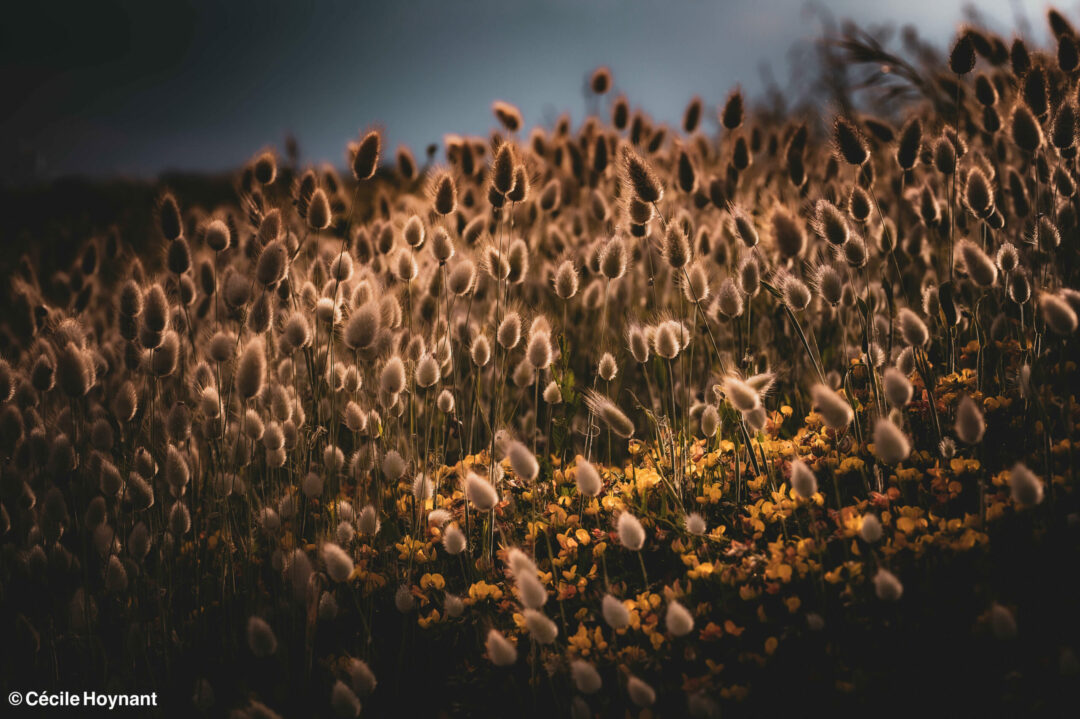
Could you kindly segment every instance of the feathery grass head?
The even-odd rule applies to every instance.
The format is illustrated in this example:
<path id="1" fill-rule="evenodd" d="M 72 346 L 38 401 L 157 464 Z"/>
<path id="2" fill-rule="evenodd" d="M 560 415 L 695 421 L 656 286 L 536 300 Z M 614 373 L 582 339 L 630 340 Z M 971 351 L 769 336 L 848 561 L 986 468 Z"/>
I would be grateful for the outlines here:
<path id="1" fill-rule="evenodd" d="M 773 240 L 782 257 L 789 258 L 800 256 L 806 250 L 806 238 L 801 224 L 784 205 L 777 205 L 770 216 L 770 222 Z"/>
<path id="2" fill-rule="evenodd" d="M 949 59 L 949 67 L 951 71 L 957 75 L 965 75 L 974 69 L 976 58 L 976 50 L 970 32 L 965 30 L 959 35 L 950 52 Z"/>
<path id="3" fill-rule="evenodd" d="M 314 230 L 318 231 L 326 229 L 331 224 L 332 216 L 332 211 L 329 200 L 325 191 L 321 188 L 316 188 L 313 193 L 309 201 L 307 212 L 307 220 L 310 227 Z"/>
<path id="4" fill-rule="evenodd" d="M 744 413 L 752 412 L 760 406 L 760 394 L 747 383 L 735 375 L 727 375 L 723 380 L 721 386 L 724 395 L 735 409 Z"/>
<path id="5" fill-rule="evenodd" d="M 277 651 L 277 638 L 269 624 L 258 616 L 251 616 L 247 624 L 247 644 L 252 653 L 259 658 L 269 657 Z"/>
<path id="6" fill-rule="evenodd" d="M 503 101 L 495 101 L 492 106 L 492 111 L 498 121 L 510 132 L 516 132 L 521 129 L 523 122 L 520 110 L 513 105 Z"/>
<path id="7" fill-rule="evenodd" d="M 457 210 L 458 196 L 457 186 L 452 176 L 446 172 L 441 172 L 435 176 L 431 182 L 429 193 L 431 197 L 432 205 L 436 213 L 444 217 L 452 214 Z"/>
<path id="8" fill-rule="evenodd" d="M 1048 328 L 1053 332 L 1059 335 L 1070 335 L 1076 331 L 1078 324 L 1078 317 L 1075 308 L 1065 299 L 1059 295 L 1044 292 L 1039 297 L 1039 307 L 1041 315 Z"/>
<path id="9" fill-rule="evenodd" d="M 997 277 L 997 268 L 993 260 L 976 244 L 964 238 L 957 245 L 957 254 L 963 267 L 971 279 L 978 285 L 984 287 L 989 287 L 995 284 Z"/>
<path id="10" fill-rule="evenodd" d="M 849 235 L 849 228 L 847 220 L 843 213 L 834 205 L 826 199 L 820 199 L 815 203 L 812 228 L 821 239 L 836 247 L 842 246 L 847 242 Z"/>
<path id="11" fill-rule="evenodd" d="M 396 395 L 403 391 L 405 387 L 406 375 L 405 367 L 402 358 L 398 355 L 392 355 L 384 364 L 380 373 L 380 391 L 388 395 Z"/>
<path id="12" fill-rule="evenodd" d="M 616 524 L 616 531 L 620 544 L 626 548 L 633 551 L 640 551 L 644 545 L 645 537 L 645 531 L 640 521 L 632 514 L 628 511 L 624 511 L 618 518 Z"/>
<path id="13" fill-rule="evenodd" d="M 812 294 L 808 286 L 798 278 L 789 273 L 784 273 L 777 282 L 784 304 L 794 312 L 798 312 L 806 309 L 812 300 Z"/>
<path id="14" fill-rule="evenodd" d="M 498 342 L 504 349 L 509 350 L 517 346 L 521 339 L 522 327 L 522 322 L 520 314 L 515 311 L 510 311 L 504 316 L 497 329 L 496 338 Z"/>
<path id="15" fill-rule="evenodd" d="M 159 227 L 165 239 L 171 241 L 180 238 L 183 233 L 183 224 L 179 206 L 174 196 L 170 193 L 165 193 L 159 201 L 158 210 Z"/>
<path id="16" fill-rule="evenodd" d="M 896 155 L 897 163 L 902 170 L 909 171 L 913 169 L 918 161 L 922 143 L 923 131 L 922 121 L 919 117 L 915 116 L 908 120 L 902 128 L 897 146 Z"/>
<path id="17" fill-rule="evenodd" d="M 1042 503 L 1044 495 L 1043 483 L 1027 466 L 1020 462 L 1012 468 L 1009 478 L 1009 484 L 1013 501 L 1024 507 L 1033 507 Z"/>
<path id="18" fill-rule="evenodd" d="M 962 442 L 969 445 L 978 444 L 982 439 L 985 429 L 985 423 L 982 413 L 969 395 L 963 395 L 957 407 L 954 429 L 958 438 Z"/>
<path id="19" fill-rule="evenodd" d="M 327 573 L 334 582 L 341 583 L 347 581 L 353 571 L 354 566 L 352 558 L 339 546 L 333 543 L 328 542 L 322 546 L 322 557 L 326 567 Z"/>
<path id="20" fill-rule="evenodd" d="M 675 600 L 671 600 L 668 604 L 665 614 L 665 626 L 668 632 L 674 636 L 679 637 L 688 635 L 694 629 L 694 620 L 693 616 L 687 608 L 679 602 Z"/>
<path id="21" fill-rule="evenodd" d="M 595 69 L 590 76 L 589 83 L 590 90 L 595 94 L 600 95 L 604 95 L 611 89 L 612 83 L 612 77 L 611 70 L 604 65 Z"/>
<path id="22" fill-rule="evenodd" d="M 630 676 L 627 682 L 627 692 L 632 702 L 638 706 L 643 707 L 650 707 L 656 702 L 656 692 L 651 686 L 636 676 Z"/>
<path id="23" fill-rule="evenodd" d="M 267 367 L 265 344 L 261 337 L 253 337 L 246 345 L 239 360 L 235 377 L 236 388 L 241 398 L 248 400 L 254 397 L 261 392 L 265 384 Z"/>
<path id="24" fill-rule="evenodd" d="M 464 493 L 466 498 L 473 507 L 480 511 L 486 511 L 492 509 L 499 501 L 498 495 L 496 491 L 487 480 L 474 473 L 470 472 L 466 476 L 464 482 Z"/>
<path id="25" fill-rule="evenodd" d="M 885 464 L 896 464 L 907 458 L 911 451 L 910 442 L 907 436 L 888 418 L 882 418 L 875 422 L 873 436 L 875 456 Z"/>
<path id="26" fill-rule="evenodd" d="M 826 426 L 838 432 L 846 429 L 851 423 L 854 418 L 854 413 L 849 403 L 833 390 L 823 384 L 816 384 L 811 389 L 811 395 L 815 406 L 821 415 Z"/>
<path id="27" fill-rule="evenodd" d="M 603 276 L 610 280 L 620 279 L 626 272 L 628 260 L 628 254 L 622 239 L 616 235 L 609 239 L 603 246 L 600 256 L 600 269 Z"/>
<path id="28" fill-rule="evenodd" d="M 881 523 L 877 516 L 872 514 L 867 514 L 862 517 L 859 532 L 860 537 L 869 544 L 873 544 L 880 540 L 883 534 L 883 528 Z"/>
<path id="29" fill-rule="evenodd" d="M 731 131 L 737 129 L 742 125 L 744 117 L 744 102 L 742 93 L 740 88 L 736 87 L 728 96 L 722 109 L 720 115 L 721 123 L 725 129 Z"/>
<path id="30" fill-rule="evenodd" d="M 517 650 L 514 644 L 507 639 L 502 633 L 495 629 L 490 629 L 486 638 L 485 645 L 489 660 L 496 666 L 503 667 L 513 665 L 517 660 Z"/>
<path id="31" fill-rule="evenodd" d="M 899 600 L 903 593 L 903 586 L 899 579 L 891 572 L 884 568 L 879 568 L 872 580 L 876 597 L 883 601 L 894 602 Z"/>
<path id="32" fill-rule="evenodd" d="M 795 460 L 791 462 L 790 475 L 790 480 L 792 488 L 798 495 L 804 499 L 810 499 L 817 491 L 818 487 L 816 477 L 811 469 L 805 463 L 800 460 Z"/>
<path id="33" fill-rule="evenodd" d="M 663 196 L 663 188 L 658 177 L 649 164 L 627 145 L 623 145 L 621 152 L 621 162 L 622 176 L 628 190 L 642 203 L 649 205 L 659 202 Z"/>
<path id="34" fill-rule="evenodd" d="M 909 345 L 916 347 L 923 347 L 929 340 L 929 331 L 922 319 L 914 312 L 907 308 L 902 308 L 898 311 L 897 318 L 903 339 Z"/>
<path id="35" fill-rule="evenodd" d="M 682 269 L 691 259 L 691 249 L 688 238 L 682 227 L 675 223 L 670 223 L 665 232 L 663 246 L 663 255 L 669 266 L 675 269 Z"/>
<path id="36" fill-rule="evenodd" d="M 516 158 L 513 145 L 508 142 L 504 142 L 497 148 L 491 170 L 490 178 L 492 187 L 501 195 L 506 195 L 514 188 L 515 176 Z"/>
<path id="37" fill-rule="evenodd" d="M 731 219 L 736 233 L 743 243 L 748 248 L 752 248 L 757 246 L 759 241 L 759 235 L 756 229 L 752 218 L 742 207 L 733 205 L 730 208 Z"/>
<path id="38" fill-rule="evenodd" d="M 869 147 L 861 131 L 855 124 L 839 115 L 834 121 L 833 132 L 833 144 L 838 157 L 842 159 L 847 163 L 854 166 L 862 166 L 869 157 Z"/>
<path id="39" fill-rule="evenodd" d="M 594 465 L 582 457 L 578 456 L 575 471 L 575 481 L 578 492 L 587 497 L 595 497 L 599 495 L 603 486 L 600 475 Z"/>
<path id="40" fill-rule="evenodd" d="M 511 440 L 505 448 L 506 456 L 515 474 L 520 478 L 527 481 L 532 481 L 536 479 L 539 473 L 539 464 L 535 456 L 524 444 L 516 440 Z"/>
<path id="41" fill-rule="evenodd" d="M 627 415 L 609 398 L 592 390 L 587 390 L 585 394 L 585 404 L 589 411 L 594 415 L 617 436 L 628 439 L 634 435 L 634 425 Z"/>
<path id="42" fill-rule="evenodd" d="M 357 145 L 351 148 L 350 164 L 354 177 L 358 181 L 368 180 L 373 177 L 377 169 L 381 147 L 381 134 L 377 131 L 373 130 L 366 133 Z"/>

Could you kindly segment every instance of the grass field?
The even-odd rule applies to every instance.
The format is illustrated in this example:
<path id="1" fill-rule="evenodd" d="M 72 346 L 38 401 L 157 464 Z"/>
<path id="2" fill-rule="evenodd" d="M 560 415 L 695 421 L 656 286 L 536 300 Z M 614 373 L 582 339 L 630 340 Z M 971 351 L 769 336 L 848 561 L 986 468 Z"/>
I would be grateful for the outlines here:
<path id="1" fill-rule="evenodd" d="M 528 129 L 514 106 L 496 101 L 491 137 L 451 136 L 425 157 L 383 147 L 379 129 L 363 130 L 347 147 L 348 172 L 302 166 L 270 149 L 256 154 L 227 191 L 155 189 L 156 202 L 31 243 L 7 281 L 0 366 L 0 662 L 5 690 L 161 692 L 161 716 L 759 716 L 775 712 L 955 715 L 1065 715 L 1075 706 L 1080 638 L 1077 357 L 1080 257 L 1077 146 L 1080 39 L 1062 14 L 1049 13 L 1055 44 L 1041 49 L 973 27 L 959 30 L 953 48 L 906 59 L 854 30 L 828 46 L 835 98 L 817 115 L 742 95 L 691 101 L 679 126 L 661 126 L 623 97 L 605 67 L 590 76 L 589 118 Z"/>

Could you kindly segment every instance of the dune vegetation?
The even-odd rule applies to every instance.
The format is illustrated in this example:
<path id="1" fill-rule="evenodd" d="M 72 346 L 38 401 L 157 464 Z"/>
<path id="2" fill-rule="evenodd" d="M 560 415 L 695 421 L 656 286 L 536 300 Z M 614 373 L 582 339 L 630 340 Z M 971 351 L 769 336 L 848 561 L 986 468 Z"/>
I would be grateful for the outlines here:
<path id="1" fill-rule="evenodd" d="M 1054 44 L 1043 49 L 975 27 L 961 28 L 949 52 L 893 50 L 853 28 L 829 42 L 838 102 L 815 114 L 742 95 L 690 101 L 678 126 L 664 126 L 633 106 L 605 67 L 590 75 L 587 118 L 528 129 L 514 105 L 496 101 L 491 137 L 449 136 L 423 158 L 384 147 L 379 129 L 363 130 L 347 148 L 348 171 L 298 165 L 270 149 L 236 175 L 234 198 L 206 207 L 163 189 L 152 228 L 102 228 L 45 278 L 29 252 L 10 278 L 0 368 L 0 608 L 4 686 L 164 693 L 166 714 L 253 717 L 436 715 L 712 716 L 794 711 L 1055 714 L 1075 700 L 1080 596 L 1071 577 L 1080 555 L 1076 452 L 1080 231 L 1077 152 L 1079 37 L 1062 14 L 1049 12 Z M 153 234 L 136 251 L 132 232 Z"/>

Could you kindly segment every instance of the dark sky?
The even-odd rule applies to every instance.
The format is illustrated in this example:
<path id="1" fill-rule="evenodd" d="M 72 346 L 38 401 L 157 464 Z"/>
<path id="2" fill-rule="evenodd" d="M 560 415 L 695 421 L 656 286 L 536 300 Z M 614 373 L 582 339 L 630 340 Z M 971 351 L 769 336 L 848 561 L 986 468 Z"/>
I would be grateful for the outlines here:
<path id="1" fill-rule="evenodd" d="M 676 121 L 692 94 L 701 94 L 709 104 L 719 102 L 737 82 L 752 93 L 762 87 L 760 65 L 767 63 L 782 84 L 789 76 L 789 48 L 818 36 L 822 28 L 803 0 L 414 0 L 328 2 L 224 0 L 98 0 L 79 2 L 9 2 L 0 32 L 0 85 L 8 99 L 0 103 L 0 180 L 19 183 L 71 174 L 152 176 L 164 170 L 218 170 L 235 168 L 263 146 L 279 146 L 288 131 L 299 139 L 303 160 L 343 163 L 345 143 L 368 125 L 383 126 L 388 150 L 403 142 L 418 152 L 447 133 L 485 134 L 493 124 L 490 105 L 501 98 L 521 107 L 528 125 L 549 121 L 566 109 L 578 120 L 584 115 L 583 80 L 600 63 L 613 67 L 617 89 L 663 121 Z M 868 25 L 889 21 L 915 24 L 923 36 L 945 46 L 963 16 L 963 0 L 907 0 L 896 4 L 863 0 L 826 0 L 818 3 L 834 15 Z M 978 9 L 994 28 L 1012 33 L 1018 11 L 1044 36 L 1041 4 L 1022 0 L 979 0 Z"/>

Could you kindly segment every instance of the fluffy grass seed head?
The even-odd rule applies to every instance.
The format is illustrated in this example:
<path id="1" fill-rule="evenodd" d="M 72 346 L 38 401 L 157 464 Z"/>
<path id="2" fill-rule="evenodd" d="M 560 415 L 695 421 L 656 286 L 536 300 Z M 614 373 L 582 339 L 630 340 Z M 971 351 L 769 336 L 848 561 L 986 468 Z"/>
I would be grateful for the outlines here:
<path id="1" fill-rule="evenodd" d="M 473 472 L 469 472 L 466 476 L 464 483 L 465 496 L 475 509 L 479 511 L 487 511 L 493 509 L 498 502 L 498 495 L 496 491 L 488 481 Z"/>
<path id="2" fill-rule="evenodd" d="M 802 499 L 810 499 L 817 491 L 818 486 L 816 477 L 813 472 L 803 461 L 796 459 L 791 462 L 790 476 L 790 480 L 792 488 Z"/>
<path id="3" fill-rule="evenodd" d="M 963 395 L 957 407 L 956 418 L 954 429 L 958 439 L 965 444 L 974 445 L 981 441 L 985 431 L 985 422 L 982 413 L 972 398 L 968 395 Z"/>
<path id="4" fill-rule="evenodd" d="M 879 568 L 873 578 L 874 591 L 878 599 L 888 602 L 893 602 L 897 601 L 902 597 L 903 591 L 903 585 L 895 574 L 884 568 Z"/>
<path id="5" fill-rule="evenodd" d="M 628 145 L 623 145 L 621 152 L 621 159 L 622 177 L 627 187 L 641 203 L 651 205 L 660 201 L 663 196 L 663 187 L 658 177 L 649 164 L 643 159 Z"/>
<path id="6" fill-rule="evenodd" d="M 811 389 L 812 399 L 823 419 L 826 426 L 837 432 L 845 430 L 851 423 L 854 417 L 854 413 L 849 403 L 837 393 L 823 384 L 816 384 Z"/>
<path id="7" fill-rule="evenodd" d="M 624 628 L 628 626 L 630 622 L 630 614 L 624 603 L 610 594 L 605 594 L 601 603 L 601 613 L 604 620 L 611 628 L 616 630 Z"/>
<path id="8" fill-rule="evenodd" d="M 1012 499 L 1015 503 L 1024 507 L 1033 507 L 1043 502 L 1044 490 L 1042 480 L 1020 461 L 1012 468 L 1009 478 L 1009 483 Z"/>
<path id="9" fill-rule="evenodd" d="M 352 573 L 354 566 L 352 558 L 341 547 L 336 544 L 327 542 L 322 548 L 322 557 L 326 567 L 328 576 L 335 582 L 342 583 L 348 580 Z"/>
<path id="10" fill-rule="evenodd" d="M 359 143 L 352 148 L 350 165 L 355 179 L 361 181 L 372 179 L 377 169 L 381 146 L 381 136 L 378 131 L 373 130 L 365 134 Z"/>
<path id="11" fill-rule="evenodd" d="M 873 433 L 874 449 L 875 456 L 884 463 L 889 465 L 896 464 L 904 460 L 909 456 L 911 449 L 910 441 L 900 428 L 887 418 L 881 418 L 876 422 Z"/>
<path id="12" fill-rule="evenodd" d="M 736 410 L 745 413 L 752 412 L 760 406 L 760 395 L 747 383 L 735 375 L 726 375 L 721 384 L 724 395 Z"/>
<path id="13" fill-rule="evenodd" d="M 503 667 L 510 666 L 516 663 L 518 654 L 515 645 L 497 630 L 493 628 L 489 630 L 485 642 L 485 647 L 490 661 L 496 666 Z"/>
<path id="14" fill-rule="evenodd" d="M 592 390 L 587 390 L 585 396 L 585 403 L 588 410 L 600 419 L 603 424 L 619 437 L 627 439 L 633 436 L 635 429 L 633 423 L 627 415 L 609 398 Z"/>
<path id="15" fill-rule="evenodd" d="M 575 472 L 575 483 L 578 490 L 582 495 L 589 497 L 595 497 L 599 495 L 602 489 L 602 482 L 600 474 L 592 463 L 582 457 L 578 456 Z"/>
<path id="16" fill-rule="evenodd" d="M 632 551 L 640 551 L 644 545 L 645 537 L 645 531 L 640 521 L 632 514 L 628 511 L 624 511 L 618 518 L 616 525 L 616 530 L 620 543 L 626 548 Z"/>
<path id="17" fill-rule="evenodd" d="M 679 602 L 675 600 L 671 600 L 668 604 L 665 614 L 665 626 L 668 632 L 677 637 L 685 636 L 694 630 L 694 620 L 693 616 L 687 608 Z"/>

